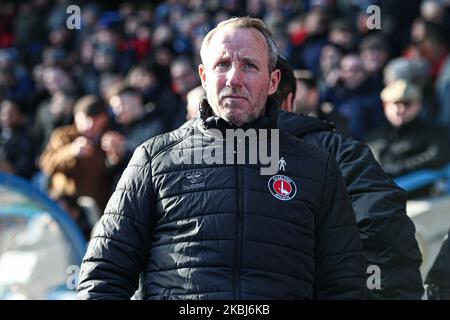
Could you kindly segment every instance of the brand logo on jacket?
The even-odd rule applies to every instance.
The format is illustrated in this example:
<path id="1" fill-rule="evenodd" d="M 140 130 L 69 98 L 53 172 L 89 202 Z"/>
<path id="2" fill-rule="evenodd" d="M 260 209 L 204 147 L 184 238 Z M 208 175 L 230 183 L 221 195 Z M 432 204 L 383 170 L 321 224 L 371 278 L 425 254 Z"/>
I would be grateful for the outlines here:
<path id="1" fill-rule="evenodd" d="M 284 175 L 275 175 L 269 179 L 268 184 L 269 189 L 273 196 L 279 200 L 286 201 L 291 200 L 295 196 L 297 191 L 297 187 L 294 181 L 288 177 Z"/>
<path id="2" fill-rule="evenodd" d="M 194 189 L 201 188 L 205 187 L 204 177 L 202 172 L 199 170 L 188 170 L 185 174 L 185 179 L 183 183 L 183 189 L 184 191 L 188 191 Z"/>

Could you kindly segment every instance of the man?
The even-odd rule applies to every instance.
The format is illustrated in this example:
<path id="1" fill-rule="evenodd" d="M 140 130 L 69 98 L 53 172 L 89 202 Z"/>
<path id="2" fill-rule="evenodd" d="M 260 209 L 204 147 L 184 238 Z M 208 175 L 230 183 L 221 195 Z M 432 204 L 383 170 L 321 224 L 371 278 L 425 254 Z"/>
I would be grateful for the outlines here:
<path id="1" fill-rule="evenodd" d="M 170 125 L 171 130 L 175 129 L 184 123 L 186 116 L 187 93 L 191 90 L 199 85 L 199 81 L 193 64 L 187 57 L 177 57 L 171 64 L 170 71 L 172 82 L 171 84 L 173 93 L 175 94 L 177 103 L 175 105 L 170 111 L 168 109 L 170 120 L 171 120 Z"/>
<path id="2" fill-rule="evenodd" d="M 292 70 L 288 61 L 279 55 L 277 62 L 277 68 L 280 69 L 282 76 L 278 89 L 274 96 L 278 101 L 280 109 L 285 111 L 299 114 L 303 114 L 325 120 L 332 123 L 337 132 L 341 134 L 350 135 L 347 120 L 340 115 L 331 103 L 320 103 L 320 95 L 317 81 L 312 72 L 305 69 Z"/>
<path id="3" fill-rule="evenodd" d="M 198 109 L 200 103 L 205 97 L 205 91 L 202 86 L 198 86 L 188 92 L 187 97 L 187 101 L 186 112 L 187 110 L 186 120 L 189 120 L 197 118 L 199 110 Z"/>
<path id="4" fill-rule="evenodd" d="M 222 22 L 205 37 L 201 51 L 202 63 L 198 70 L 208 97 L 201 106 L 201 121 L 193 127 L 183 128 L 150 140 L 138 148 L 123 175 L 92 238 L 81 268 L 78 294 L 81 299 L 128 299 L 136 290 L 140 271 L 143 275 L 144 298 L 151 299 L 360 299 L 366 296 L 365 273 L 365 260 L 351 207 L 342 178 L 333 159 L 327 154 L 282 131 L 275 131 L 277 110 L 268 96 L 276 91 L 280 76 L 276 67 L 277 51 L 269 31 L 259 18 L 235 18 Z M 178 164 L 170 156 L 172 152 L 201 151 L 207 152 L 213 138 L 227 130 L 237 129 L 258 131 L 260 142 L 269 142 L 272 150 L 278 148 L 270 143 L 279 132 L 278 149 L 284 163 L 278 174 L 270 176 L 260 175 L 261 164 L 236 163 L 226 164 Z M 238 158 L 235 141 L 231 141 L 232 147 L 226 154 Z M 243 139 L 244 149 L 251 148 L 249 140 Z"/>
<path id="5" fill-rule="evenodd" d="M 450 300 L 450 245 L 449 241 L 450 231 L 442 245 L 438 255 L 435 261 L 426 278 L 425 282 L 427 286 L 427 296 L 429 300 Z"/>
<path id="6" fill-rule="evenodd" d="M 379 35 L 375 34 L 376 35 L 369 35 L 363 38 L 360 44 L 359 49 L 359 54 L 365 70 L 376 88 L 380 91 L 382 90 L 383 82 L 383 69 L 386 64 L 389 60 L 390 53 L 389 52 L 389 46 L 383 37 Z"/>
<path id="7" fill-rule="evenodd" d="M 373 138 L 368 141 L 376 158 L 380 163 L 386 173 L 391 177 L 397 177 L 417 170 L 426 168 L 433 169 L 441 168 L 450 161 L 449 144 L 447 137 L 447 129 L 433 126 L 421 119 L 420 114 L 422 108 L 421 99 L 422 97 L 420 89 L 412 83 L 405 80 L 397 80 L 386 87 L 381 93 L 381 97 L 383 101 L 385 116 L 389 123 L 385 128 L 373 134 Z"/>
<path id="8" fill-rule="evenodd" d="M 338 82 L 335 87 L 328 87 L 323 90 L 321 98 L 323 102 L 328 102 L 333 104 L 340 115 L 347 119 L 350 132 L 353 138 L 362 141 L 366 138 L 367 133 L 379 127 L 383 121 L 383 116 L 381 108 L 381 101 L 379 97 L 379 92 L 373 84 L 364 68 L 363 63 L 358 54 L 351 53 L 344 56 L 340 63 L 340 74 Z"/>
<path id="9" fill-rule="evenodd" d="M 59 127 L 68 125 L 73 123 L 73 108 L 76 101 L 75 95 L 69 92 L 61 90 L 62 91 L 56 91 L 52 93 L 51 97 L 40 104 L 37 109 L 33 129 L 34 136 L 38 146 L 37 150 L 39 154 L 43 151 L 49 140 L 50 136 L 55 129 Z"/>
<path id="10" fill-rule="evenodd" d="M 177 128 L 172 126 L 175 118 L 174 114 L 178 115 L 183 110 L 178 110 L 180 102 L 175 94 L 170 90 L 170 86 L 166 86 L 162 80 L 162 76 L 158 66 L 154 62 L 148 61 L 149 62 L 142 63 L 131 68 L 127 76 L 127 83 L 141 94 L 143 103 L 145 105 L 154 105 L 156 113 L 160 114 L 165 122 L 166 127 L 170 129 L 169 131 Z"/>
<path id="11" fill-rule="evenodd" d="M 142 97 L 140 93 L 134 88 L 119 84 L 111 89 L 111 96 L 109 101 L 115 121 L 120 125 L 119 130 L 111 130 L 106 132 L 101 139 L 101 148 L 105 151 L 108 168 L 117 178 L 114 182 L 117 182 L 120 175 L 125 168 L 132 155 L 134 150 L 142 143 L 150 138 L 163 133 L 167 131 L 165 123 L 156 110 L 154 104 L 143 105 Z"/>
<path id="12" fill-rule="evenodd" d="M 47 145 L 40 158 L 40 166 L 42 171 L 51 178 L 49 190 L 52 197 L 57 198 L 64 195 L 81 195 L 93 197 L 100 209 L 104 210 L 110 191 L 110 179 L 105 163 L 106 157 L 105 153 L 100 147 L 100 139 L 108 127 L 108 117 L 105 104 L 98 96 L 88 95 L 79 99 L 74 106 L 74 124 L 56 129 L 51 136 Z"/>
<path id="13" fill-rule="evenodd" d="M 36 169 L 34 162 L 35 146 L 33 139 L 27 128 L 27 118 L 23 110 L 23 107 L 13 100 L 4 99 L 0 103 L 0 172 L 5 172 L 23 177 L 29 180 Z"/>
<path id="14" fill-rule="evenodd" d="M 292 134 L 318 147 L 331 153 L 335 158 L 344 177 L 356 217 L 362 243 L 368 259 L 368 267 L 372 265 L 379 266 L 381 273 L 380 287 L 368 291 L 368 299 L 420 299 L 423 294 L 423 290 L 420 269 L 422 259 L 415 236 L 414 224 L 406 214 L 406 193 L 395 185 L 393 181 L 388 178 L 374 158 L 368 146 L 362 143 L 332 132 L 331 126 L 321 120 L 300 114 L 291 113 L 293 109 L 293 98 L 296 94 L 295 81 L 284 81 L 279 82 L 287 87 L 279 87 L 276 94 L 282 110 L 289 112 L 279 112 L 278 125 Z M 283 63 L 283 59 L 279 59 L 277 65 L 281 72 L 282 78 L 290 79 L 294 78 L 294 73 L 289 64 Z"/>

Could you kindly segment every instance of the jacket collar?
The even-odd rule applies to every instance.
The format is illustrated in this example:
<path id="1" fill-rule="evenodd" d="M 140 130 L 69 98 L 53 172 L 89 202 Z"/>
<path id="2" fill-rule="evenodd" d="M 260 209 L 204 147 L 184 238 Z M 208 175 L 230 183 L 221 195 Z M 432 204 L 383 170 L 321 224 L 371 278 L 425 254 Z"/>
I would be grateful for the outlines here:
<path id="1" fill-rule="evenodd" d="M 334 126 L 325 120 L 323 120 L 310 116 L 279 110 L 278 117 L 278 124 L 280 128 L 282 128 L 291 134 L 297 137 L 301 138 L 309 133 L 327 131 L 334 132 Z"/>
<path id="2" fill-rule="evenodd" d="M 268 97 L 266 105 L 266 110 L 264 115 L 258 118 L 251 122 L 245 124 L 239 127 L 234 125 L 219 117 L 215 115 L 210 105 L 206 98 L 201 101 L 199 108 L 202 125 L 205 129 L 218 129 L 224 131 L 227 129 L 235 129 L 240 128 L 244 130 L 252 128 L 255 129 L 268 129 L 277 128 L 277 124 L 278 110 L 273 99 L 270 97 Z"/>

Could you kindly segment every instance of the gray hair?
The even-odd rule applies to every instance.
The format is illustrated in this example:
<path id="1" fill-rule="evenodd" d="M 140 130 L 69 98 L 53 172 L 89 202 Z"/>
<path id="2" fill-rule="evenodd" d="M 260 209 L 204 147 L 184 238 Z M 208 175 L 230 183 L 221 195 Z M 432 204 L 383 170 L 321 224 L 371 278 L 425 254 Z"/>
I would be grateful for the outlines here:
<path id="1" fill-rule="evenodd" d="M 256 18 L 246 17 L 235 17 L 221 22 L 213 29 L 206 35 L 202 43 L 200 53 L 203 62 L 205 53 L 205 52 L 212 38 L 217 31 L 226 27 L 230 27 L 244 29 L 251 29 L 253 28 L 259 31 L 264 37 L 268 46 L 269 50 L 268 54 L 269 62 L 269 73 L 275 69 L 278 56 L 278 50 L 274 41 L 272 33 L 262 20 Z"/>

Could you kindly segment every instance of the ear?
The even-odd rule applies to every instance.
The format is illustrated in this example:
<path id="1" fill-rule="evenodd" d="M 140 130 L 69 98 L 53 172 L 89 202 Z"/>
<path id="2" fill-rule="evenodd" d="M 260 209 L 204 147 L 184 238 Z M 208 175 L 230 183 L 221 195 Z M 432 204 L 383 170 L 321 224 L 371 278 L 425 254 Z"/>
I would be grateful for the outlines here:
<path id="1" fill-rule="evenodd" d="M 286 99 L 286 111 L 289 112 L 293 112 L 293 99 L 294 101 L 293 93 L 291 92 L 289 93 L 288 94 L 288 95 Z"/>
<path id="2" fill-rule="evenodd" d="M 280 105 L 280 109 L 287 112 L 292 112 L 293 94 L 294 93 L 290 92 L 284 101 L 282 101 Z"/>
<path id="3" fill-rule="evenodd" d="M 201 82 L 202 87 L 206 90 L 206 77 L 205 66 L 202 64 L 201 63 L 198 67 L 198 70 Z"/>
<path id="4" fill-rule="evenodd" d="M 279 69 L 275 69 L 270 75 L 270 79 L 268 95 L 270 95 L 274 94 L 277 90 L 281 77 L 281 73 Z"/>

